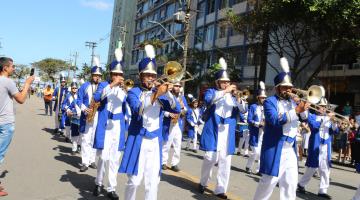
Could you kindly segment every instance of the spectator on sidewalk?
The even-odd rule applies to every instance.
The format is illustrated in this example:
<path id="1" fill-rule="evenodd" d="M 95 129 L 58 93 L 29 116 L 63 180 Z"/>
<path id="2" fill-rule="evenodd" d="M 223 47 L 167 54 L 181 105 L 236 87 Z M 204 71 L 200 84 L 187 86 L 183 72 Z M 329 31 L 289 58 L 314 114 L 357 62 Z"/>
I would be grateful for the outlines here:
<path id="1" fill-rule="evenodd" d="M 10 77 L 15 70 L 12 59 L 7 57 L 0 57 L 0 164 L 3 162 L 5 154 L 6 153 L 13 136 L 15 125 L 15 115 L 14 110 L 13 99 L 15 99 L 17 103 L 23 104 L 27 97 L 27 93 L 29 90 L 30 86 L 34 80 L 34 76 L 31 76 L 26 79 L 22 92 L 19 92 L 14 81 Z M 3 187 L 0 186 L 0 196 L 6 196 L 7 192 L 4 191 Z"/>
<path id="2" fill-rule="evenodd" d="M 43 94 L 44 96 L 45 112 L 45 114 L 48 115 L 48 109 L 50 113 L 50 116 L 52 116 L 52 99 L 53 95 L 52 97 L 54 91 L 51 87 L 50 83 L 45 90 L 44 88 Z"/>
<path id="3" fill-rule="evenodd" d="M 350 116 L 352 112 L 352 107 L 350 105 L 349 101 L 347 101 L 345 107 L 344 105 L 342 112 L 343 110 L 343 115 L 348 116 Z"/>

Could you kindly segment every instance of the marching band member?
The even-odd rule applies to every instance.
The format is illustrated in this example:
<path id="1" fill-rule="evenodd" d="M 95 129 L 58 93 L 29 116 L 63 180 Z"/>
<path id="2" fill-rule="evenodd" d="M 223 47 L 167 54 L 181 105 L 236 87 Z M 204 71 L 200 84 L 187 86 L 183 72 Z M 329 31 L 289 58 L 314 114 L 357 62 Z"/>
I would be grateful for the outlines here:
<path id="1" fill-rule="evenodd" d="M 79 130 L 79 128 L 80 108 L 76 105 L 77 97 L 78 84 L 77 83 L 73 81 L 71 84 L 70 89 L 71 87 L 70 91 L 65 98 L 64 103 L 63 101 L 62 107 L 63 113 L 66 113 L 68 123 L 70 124 L 69 128 L 71 128 L 67 134 L 66 136 L 72 143 L 72 155 L 75 155 L 78 150 L 78 144 L 80 143 Z"/>
<path id="2" fill-rule="evenodd" d="M 352 199 L 353 200 L 360 200 L 360 184 L 359 187 L 358 187 L 354 196 Z"/>
<path id="3" fill-rule="evenodd" d="M 250 137 L 250 142 L 249 140 L 250 147 L 252 152 L 248 159 L 246 166 L 246 171 L 248 174 L 252 173 L 252 167 L 255 160 L 259 160 L 256 167 L 255 174 L 260 175 L 259 172 L 260 164 L 260 160 L 259 162 L 261 148 L 263 137 L 263 129 L 265 120 L 264 117 L 264 111 L 263 104 L 266 97 L 266 93 L 265 86 L 264 82 L 260 81 L 260 89 L 258 93 L 257 98 L 258 102 L 256 104 L 252 104 L 249 108 L 247 121 L 249 125 Z"/>
<path id="4" fill-rule="evenodd" d="M 93 192 L 93 196 L 98 196 L 101 192 L 101 188 L 103 184 L 103 179 L 106 171 L 108 172 L 107 179 L 108 177 L 107 197 L 113 200 L 120 199 L 116 193 L 117 179 L 117 175 L 120 164 L 121 151 L 123 151 L 125 147 L 125 112 L 127 112 L 126 93 L 121 86 L 124 80 L 123 73 L 123 63 L 122 59 L 123 55 L 121 49 L 119 48 L 115 50 L 116 60 L 110 64 L 110 76 L 111 80 L 108 82 L 100 82 L 94 96 L 95 102 L 100 102 L 98 110 L 98 118 L 97 127 L 95 133 L 94 146 L 97 150 L 97 153 L 99 157 L 98 164 L 97 174 L 95 182 L 96 185 Z"/>
<path id="5" fill-rule="evenodd" d="M 239 137 L 240 135 L 238 146 L 237 155 L 244 155 L 245 157 L 248 156 L 249 140 L 250 136 L 249 131 L 247 120 L 248 115 L 248 111 L 244 112 L 246 113 L 240 113 L 239 118 L 238 129 Z M 244 149 L 242 148 L 244 145 Z"/>
<path id="6" fill-rule="evenodd" d="M 318 104 L 319 112 L 315 114 L 309 113 L 307 120 L 311 131 L 310 139 L 309 140 L 308 155 L 306 163 L 306 170 L 299 183 L 298 184 L 298 191 L 301 193 L 305 193 L 305 187 L 309 182 L 313 175 L 317 169 L 319 170 L 320 180 L 320 188 L 318 192 L 318 196 L 328 199 L 331 199 L 331 196 L 327 194 L 327 190 L 330 184 L 331 151 L 332 141 L 332 135 L 337 134 L 339 130 L 337 124 L 330 119 L 335 115 L 332 113 L 326 114 L 325 110 L 327 103 L 326 99 L 323 96 Z"/>
<path id="7" fill-rule="evenodd" d="M 203 124 L 204 123 L 201 119 L 200 107 L 199 109 L 198 106 L 198 100 L 195 98 L 190 94 L 188 94 L 189 99 L 191 103 L 190 102 L 190 107 L 188 110 L 186 115 L 186 119 L 189 125 L 188 128 L 188 138 L 186 146 L 186 150 L 188 150 L 190 146 L 191 140 L 193 141 L 193 146 L 192 151 L 195 153 L 197 153 L 197 135 L 199 132 L 199 125 Z"/>
<path id="8" fill-rule="evenodd" d="M 275 77 L 274 82 L 276 91 L 276 95 L 268 97 L 264 102 L 265 125 L 260 157 L 260 172 L 262 176 L 259 182 L 254 198 L 254 200 L 264 200 L 269 199 L 277 183 L 279 183 L 280 193 L 280 200 L 295 200 L 296 196 L 296 189 L 298 177 L 298 171 L 295 139 L 297 134 L 299 121 L 298 115 L 306 110 L 310 104 L 302 102 L 298 105 L 291 99 L 289 93 L 294 85 L 291 82 L 291 76 L 286 58 L 281 58 L 280 62 L 283 72 L 281 72 Z"/>
<path id="9" fill-rule="evenodd" d="M 179 102 L 181 106 L 181 113 L 179 114 L 168 112 L 169 111 L 164 112 L 163 136 L 164 142 L 162 153 L 162 169 L 165 170 L 167 169 L 167 164 L 169 156 L 169 152 L 172 145 L 174 150 L 173 156 L 171 162 L 171 170 L 177 172 L 180 170 L 178 164 L 180 161 L 181 146 L 182 138 L 182 134 L 184 127 L 184 117 L 188 109 L 187 101 L 184 96 L 180 94 L 180 90 L 182 87 L 180 82 L 173 83 L 172 93 Z"/>
<path id="10" fill-rule="evenodd" d="M 53 95 L 53 97 L 54 101 L 55 101 L 53 110 L 55 113 L 55 126 L 54 133 L 58 133 L 58 132 L 62 133 L 62 129 L 65 127 L 61 111 L 61 106 L 66 95 L 68 91 L 67 87 L 66 86 L 66 81 L 65 77 L 61 75 L 60 78 L 60 86 L 55 88 Z"/>
<path id="11" fill-rule="evenodd" d="M 226 192 L 230 175 L 231 161 L 231 157 L 235 152 L 235 134 L 236 118 L 239 112 L 245 112 L 245 103 L 231 95 L 232 91 L 236 90 L 236 85 L 230 85 L 230 81 L 229 76 L 226 70 L 227 66 L 225 59 L 220 57 L 219 63 L 222 68 L 215 75 L 217 88 L 211 88 L 207 90 L 204 95 L 204 99 L 207 106 L 204 116 L 205 125 L 204 125 L 200 141 L 200 149 L 205 151 L 201 172 L 201 178 L 199 186 L 199 192 L 203 193 L 211 177 L 213 166 L 218 162 L 217 184 L 214 193 L 218 198 L 227 199 Z"/>
<path id="12" fill-rule="evenodd" d="M 101 81 L 102 71 L 100 67 L 100 63 L 98 58 L 94 57 L 94 65 L 91 69 L 91 80 L 83 84 L 80 88 L 78 94 L 78 99 L 77 103 L 81 110 L 80 126 L 81 140 L 81 150 L 82 164 L 79 172 L 84 172 L 90 167 L 96 169 L 97 167 L 95 163 L 96 153 L 96 149 L 93 148 L 94 137 L 97 124 L 98 117 L 98 113 L 97 109 L 100 103 L 96 103 L 93 96 L 97 88 L 100 81 Z"/>
<path id="13" fill-rule="evenodd" d="M 154 85 L 157 75 L 155 57 L 155 51 L 152 45 L 146 45 L 145 50 L 147 57 L 141 60 L 139 67 L 140 87 L 135 87 L 128 91 L 127 101 L 131 109 L 131 118 L 126 145 L 119 172 L 128 174 L 128 179 L 125 190 L 125 200 L 135 200 L 137 188 L 144 177 L 145 189 L 145 200 L 156 200 L 158 185 L 160 179 L 161 161 L 163 113 L 165 111 L 173 113 L 181 113 L 180 104 L 170 92 L 172 85 L 166 83 L 159 86 L 155 90 Z"/>

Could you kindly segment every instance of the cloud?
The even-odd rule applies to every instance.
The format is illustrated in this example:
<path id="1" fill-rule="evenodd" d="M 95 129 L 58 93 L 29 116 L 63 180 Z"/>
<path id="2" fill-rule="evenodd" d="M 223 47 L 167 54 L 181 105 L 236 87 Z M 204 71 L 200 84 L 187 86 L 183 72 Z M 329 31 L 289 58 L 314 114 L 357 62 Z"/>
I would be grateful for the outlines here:
<path id="1" fill-rule="evenodd" d="M 94 8 L 98 10 L 107 10 L 111 9 L 113 5 L 112 4 L 112 3 L 107 2 L 103 0 L 82 0 L 81 3 L 82 6 L 87 7 Z"/>

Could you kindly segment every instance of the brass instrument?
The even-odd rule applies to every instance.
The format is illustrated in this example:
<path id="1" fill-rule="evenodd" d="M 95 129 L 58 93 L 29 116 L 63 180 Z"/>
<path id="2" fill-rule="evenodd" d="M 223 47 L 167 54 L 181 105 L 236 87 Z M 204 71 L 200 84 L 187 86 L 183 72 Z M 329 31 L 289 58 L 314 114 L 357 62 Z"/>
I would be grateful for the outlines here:
<path id="1" fill-rule="evenodd" d="M 247 99 L 250 95 L 250 91 L 246 89 L 242 90 L 234 90 L 232 94 L 234 96 L 237 98 L 239 98 L 245 101 L 247 100 Z"/>
<path id="2" fill-rule="evenodd" d="M 179 118 L 185 116 L 186 112 L 184 109 L 184 104 L 182 99 L 180 96 L 179 101 L 181 108 L 181 113 L 177 114 L 176 115 L 175 117 L 171 119 L 171 123 L 174 124 L 176 124 Z"/>
<path id="3" fill-rule="evenodd" d="M 171 83 L 182 82 L 193 80 L 194 78 L 190 73 L 184 70 L 180 63 L 179 63 L 175 61 L 170 61 L 166 63 L 164 69 L 164 74 L 157 79 L 156 81 L 158 82 L 165 81 L 165 80 Z M 183 79 L 187 74 L 190 77 L 186 79 Z"/>
<path id="4" fill-rule="evenodd" d="M 124 81 L 124 88 L 127 92 L 128 91 L 134 87 L 134 81 L 130 79 L 128 79 Z"/>
<path id="5" fill-rule="evenodd" d="M 89 123 L 93 123 L 95 115 L 96 111 L 97 112 L 99 105 L 100 107 L 100 102 L 96 102 L 94 101 L 96 100 L 92 99 L 89 107 L 90 111 L 87 115 L 86 120 Z"/>
<path id="6" fill-rule="evenodd" d="M 295 88 L 292 88 L 292 92 L 287 94 L 289 94 L 291 98 L 298 98 L 303 101 L 308 102 L 311 104 L 309 108 L 318 112 L 321 112 L 320 108 L 319 110 L 319 105 L 316 104 L 320 102 L 320 101 L 325 95 L 325 89 L 321 86 L 313 85 L 311 86 L 310 86 L 308 90 L 303 90 Z M 340 124 L 345 124 L 350 125 L 350 123 L 348 119 L 344 116 L 335 112 L 327 108 L 323 108 L 323 110 L 327 113 L 334 113 L 334 117 L 332 117 L 332 120 Z"/>

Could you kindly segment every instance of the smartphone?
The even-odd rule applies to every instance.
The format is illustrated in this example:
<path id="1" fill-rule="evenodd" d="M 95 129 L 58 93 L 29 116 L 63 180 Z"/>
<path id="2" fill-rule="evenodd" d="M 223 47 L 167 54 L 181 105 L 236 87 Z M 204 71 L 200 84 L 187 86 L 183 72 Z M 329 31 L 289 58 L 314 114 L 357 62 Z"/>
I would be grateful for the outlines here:
<path id="1" fill-rule="evenodd" d="M 30 76 L 33 76 L 34 74 L 35 68 L 32 68 L 30 74 Z"/>

